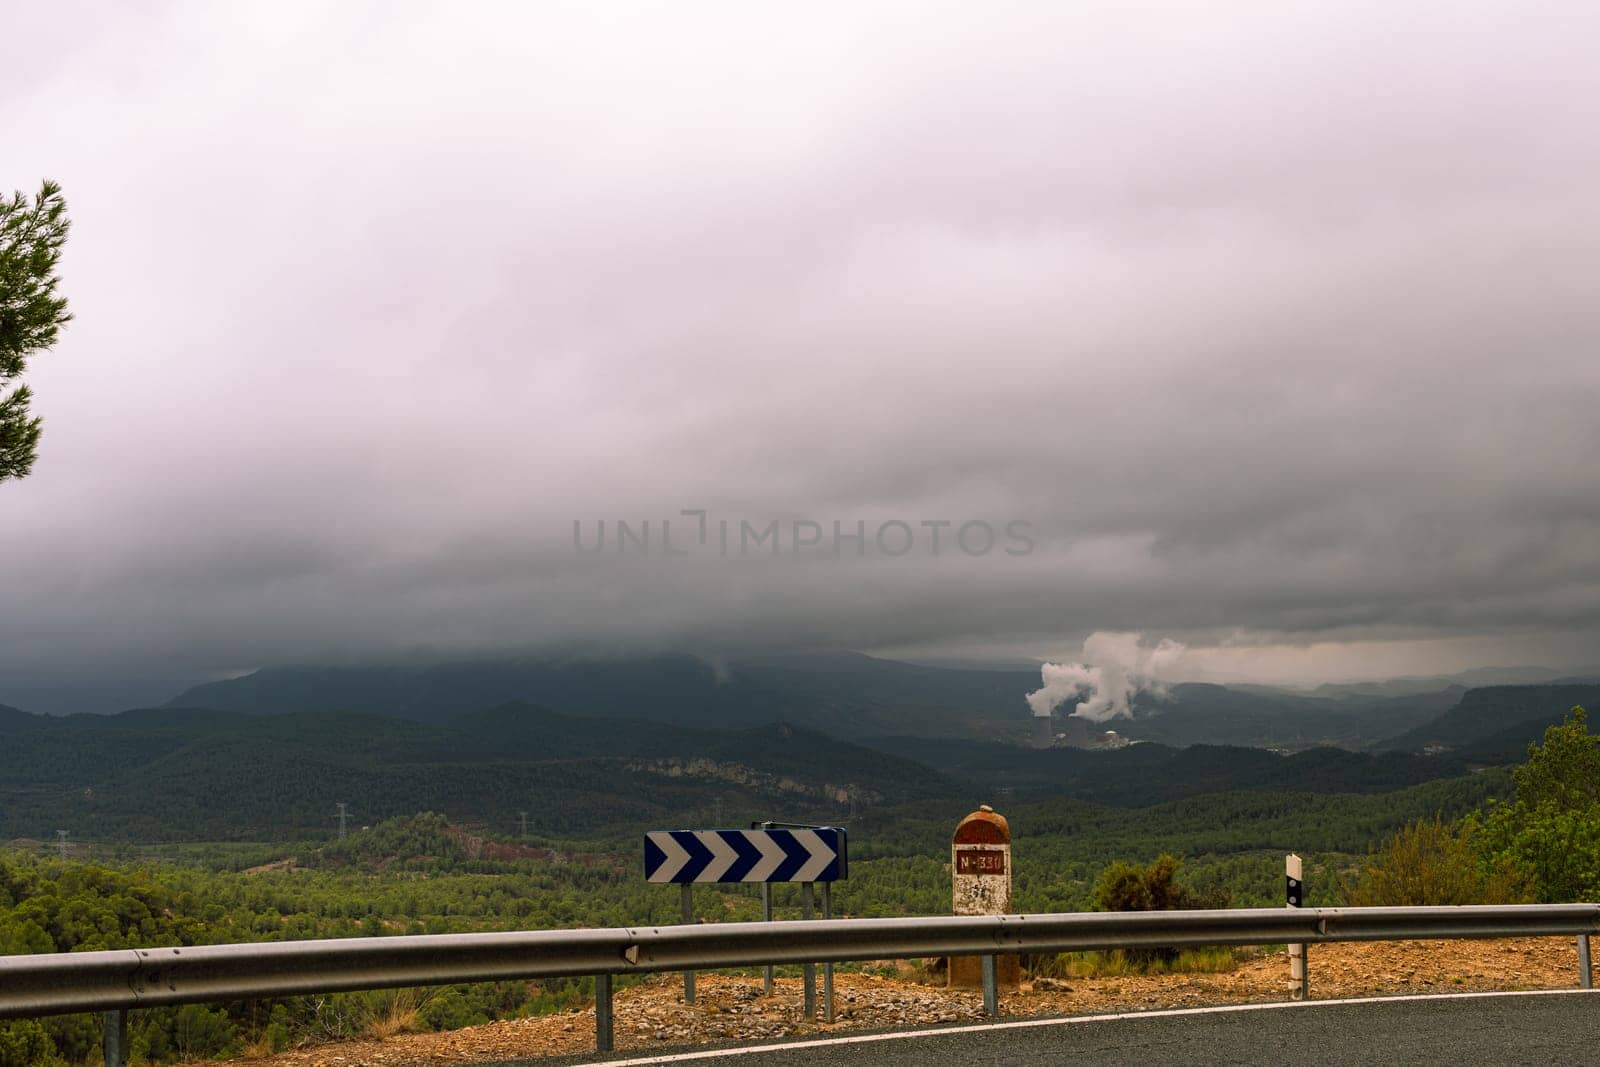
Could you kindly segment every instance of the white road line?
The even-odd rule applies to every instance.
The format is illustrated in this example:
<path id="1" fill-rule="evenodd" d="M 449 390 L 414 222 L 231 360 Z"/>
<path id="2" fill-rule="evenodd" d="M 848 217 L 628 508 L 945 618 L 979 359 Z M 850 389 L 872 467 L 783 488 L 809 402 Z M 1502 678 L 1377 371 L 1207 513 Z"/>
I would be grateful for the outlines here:
<path id="1" fill-rule="evenodd" d="M 840 1045 L 905 1040 L 984 1031 L 1085 1024 L 1089 1023 L 1269 1010 L 1310 1009 L 1329 1006 L 1557 995 L 1600 995 L 1600 990 L 1553 989 L 1495 992 L 1477 992 L 1256 1003 L 1053 1018 L 1030 1019 L 879 1034 L 855 1035 L 830 1038 L 592 1062 L 585 1067 L 633 1067 L 637 1065 L 668 1064 L 724 1057 L 750 1055 Z"/>

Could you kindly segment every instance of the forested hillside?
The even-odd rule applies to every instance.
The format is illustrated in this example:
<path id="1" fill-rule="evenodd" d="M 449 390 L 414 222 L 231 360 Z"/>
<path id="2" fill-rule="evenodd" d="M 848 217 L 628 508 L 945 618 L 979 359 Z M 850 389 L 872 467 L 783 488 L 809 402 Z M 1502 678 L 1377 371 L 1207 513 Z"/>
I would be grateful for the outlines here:
<path id="1" fill-rule="evenodd" d="M 1549 725 L 1560 723 L 1573 705 L 1600 706 L 1600 684 L 1562 684 L 1552 685 L 1496 686 L 1468 690 L 1452 710 L 1389 741 L 1386 747 L 1402 750 L 1418 750 L 1428 745 L 1444 745 L 1468 757 L 1486 762 L 1514 762 L 1522 759 L 1528 744 L 1538 739 Z"/>
<path id="2" fill-rule="evenodd" d="M 106 847 L 93 862 L 40 857 L 15 847 L 0 858 L 0 952 L 22 952 L 479 930 L 609 926 L 677 921 L 679 901 L 675 888 L 644 883 L 639 839 L 555 840 L 484 834 L 455 825 L 439 814 L 420 814 L 354 830 L 345 839 L 306 844 Z M 1094 906 L 1096 879 L 1111 863 L 1184 855 L 1183 883 L 1208 899 L 1255 906 L 1280 903 L 1283 852 L 1295 849 L 1308 859 L 1308 899 L 1315 904 L 1338 903 L 1340 879 L 1359 864 L 1362 852 L 1412 819 L 1442 812 L 1453 817 L 1507 791 L 1507 777 L 1498 772 L 1371 796 L 1231 792 L 1145 808 L 1112 808 L 1059 799 L 1007 807 L 1014 835 L 1015 905 L 1021 911 L 1080 910 Z M 948 799 L 869 811 L 852 822 L 850 877 L 835 885 L 835 912 L 846 917 L 949 913 L 948 834 L 969 804 Z M 384 993 L 140 1011 L 133 1019 L 137 1056 L 164 1060 L 350 1036 L 379 1020 L 391 1004 Z M 429 994 L 410 1026 L 438 1028 L 561 1008 L 585 997 L 585 983 L 575 980 L 454 987 Z M 55 1050 L 73 1061 L 91 1057 L 99 1039 L 94 1019 L 70 1017 L 0 1025 L 0 1063 L 44 1065 Z M 704 918 L 754 920 L 761 906 L 752 886 L 705 886 L 695 892 L 696 913 Z M 779 915 L 797 915 L 797 886 L 779 885 L 774 892 Z"/>
<path id="3" fill-rule="evenodd" d="M 923 667 L 844 652 L 834 653 L 752 655 L 730 659 L 674 654 L 620 659 L 556 658 L 412 664 L 267 668 L 244 677 L 195 687 L 173 699 L 171 706 L 206 707 L 263 714 L 303 711 L 353 712 L 434 722 L 508 702 L 530 702 L 571 715 L 652 720 L 696 728 L 739 729 L 783 719 L 842 736 L 907 732 L 968 736 L 1008 722 L 1021 734 L 1028 714 L 1023 695 L 1038 684 L 1037 671 L 961 670 Z"/>
<path id="4" fill-rule="evenodd" d="M 257 714 L 304 712 L 360 713 L 437 723 L 503 703 L 532 703 L 578 717 L 642 719 L 696 728 L 741 729 L 780 719 L 853 740 L 903 736 L 1024 741 L 1030 731 L 1025 695 L 1041 685 L 1038 670 L 930 667 L 845 652 L 748 654 L 728 659 L 677 654 L 609 660 L 587 658 L 269 668 L 235 679 L 194 687 L 174 699 L 168 706 L 213 708 Z M 1454 704 L 1462 689 L 1444 682 L 1435 690 L 1394 695 L 1357 689 L 1314 694 L 1255 686 L 1177 684 L 1159 695 L 1140 693 L 1134 701 L 1135 718 L 1108 723 L 1130 738 L 1183 746 L 1203 743 L 1297 748 L 1326 742 L 1352 748 L 1371 747 L 1434 718 Z"/>
<path id="5" fill-rule="evenodd" d="M 1374 747 L 1396 734 L 1430 720 L 1454 704 L 1459 691 L 1451 688 L 1399 696 L 1375 695 L 1360 692 L 1323 696 L 1255 686 L 1228 686 L 1192 683 L 1173 686 L 1162 700 L 1143 695 L 1135 704 L 1135 720 L 1106 723 L 1131 738 L 1158 741 L 1178 746 L 1224 743 L 1268 747 L 1301 747 L 1314 744 L 1334 744 L 1353 748 Z"/>
<path id="6" fill-rule="evenodd" d="M 88 840 L 268 840 L 330 833 L 336 803 L 345 802 L 359 825 L 425 809 L 509 831 L 525 810 L 540 833 L 587 833 L 709 818 L 837 817 L 872 805 L 953 794 L 953 785 L 925 766 L 777 722 L 741 731 L 705 732 L 646 722 L 573 719 L 522 705 L 468 715 L 446 727 L 359 715 L 305 714 L 266 717 L 160 708 L 114 716 L 28 717 L 3 735 L 11 758 L 0 780 L 0 836 L 49 836 L 60 827 Z"/>
<path id="7" fill-rule="evenodd" d="M 0 835 L 46 837 L 63 828 L 84 841 L 273 840 L 330 834 L 336 805 L 344 802 L 359 826 L 425 809 L 502 833 L 519 826 L 525 811 L 531 831 L 558 835 L 633 832 L 653 826 L 714 822 L 731 825 L 762 818 L 839 821 L 885 806 L 938 798 L 960 804 L 1054 796 L 1131 807 L 1226 791 L 1373 793 L 1463 774 L 1468 764 L 1455 758 L 1314 748 L 1288 755 L 1253 748 L 1140 744 L 1118 750 L 1036 749 L 987 741 L 908 737 L 871 739 L 869 748 L 781 722 L 737 730 L 698 730 L 651 721 L 584 718 L 515 703 L 431 723 L 337 712 L 266 716 L 177 708 L 147 709 L 114 716 L 18 717 L 0 721 L 11 762 L 0 778 Z"/>
<path id="8" fill-rule="evenodd" d="M 1149 742 L 1106 751 L 1067 747 L 1035 749 L 988 742 L 965 742 L 905 737 L 868 742 L 931 766 L 954 779 L 1019 797 L 1061 796 L 1107 804 L 1139 806 L 1217 791 L 1250 790 L 1359 793 L 1391 790 L 1466 773 L 1467 765 L 1463 760 L 1392 752 L 1364 753 L 1324 745 L 1287 755 L 1263 749 L 1231 746 L 1195 745 L 1183 749 Z"/>

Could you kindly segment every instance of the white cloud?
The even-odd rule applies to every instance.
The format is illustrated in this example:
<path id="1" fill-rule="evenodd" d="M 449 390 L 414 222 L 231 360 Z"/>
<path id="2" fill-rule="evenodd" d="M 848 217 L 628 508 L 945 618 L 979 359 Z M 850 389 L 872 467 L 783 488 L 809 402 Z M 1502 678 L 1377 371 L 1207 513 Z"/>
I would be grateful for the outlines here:
<path id="1" fill-rule="evenodd" d="M 1158 699 L 1165 697 L 1172 673 L 1182 662 L 1187 651 L 1183 644 L 1164 638 L 1152 646 L 1145 645 L 1142 634 L 1127 632 L 1095 632 L 1083 644 L 1081 663 L 1044 663 L 1041 669 L 1043 687 L 1026 695 L 1034 716 L 1047 716 L 1068 700 L 1079 701 L 1071 714 L 1097 723 L 1120 717 L 1133 718 L 1132 700 L 1141 692 Z"/>
<path id="2" fill-rule="evenodd" d="M 164 663 L 189 671 L 439 642 L 471 646 L 565 640 L 856 644 L 1058 642 L 1098 630 L 1169 632 L 1194 645 L 1474 639 L 1520 652 L 1600 623 L 1600 421 L 1600 320 L 1589 282 L 1600 247 L 1599 141 L 1585 101 L 1600 97 L 1593 5 L 1479 5 L 1447 12 L 1374 3 L 1005 7 L 867 5 L 779 14 L 753 6 L 472 5 L 469 9 L 182 3 L 130 20 L 113 4 L 33 9 L 27 61 L 5 67 L 7 187 L 61 179 L 75 220 L 63 271 L 77 321 L 29 373 L 47 434 L 34 478 L 0 487 L 0 679 Z M 657 517 L 698 506 L 739 518 L 1031 519 L 1040 547 L 1026 559 L 906 559 L 855 567 L 577 566 L 569 549 L 572 518 Z"/>

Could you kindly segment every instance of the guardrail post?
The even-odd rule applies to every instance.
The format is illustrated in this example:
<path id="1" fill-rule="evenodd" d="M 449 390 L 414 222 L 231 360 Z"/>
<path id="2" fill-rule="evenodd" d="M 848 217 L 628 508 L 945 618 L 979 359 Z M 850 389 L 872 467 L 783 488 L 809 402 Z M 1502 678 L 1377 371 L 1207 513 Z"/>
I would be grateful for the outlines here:
<path id="1" fill-rule="evenodd" d="M 681 920 L 684 925 L 691 925 L 694 921 L 692 898 L 692 884 L 684 883 L 681 888 Z M 693 1005 L 695 1001 L 695 972 L 687 969 L 684 973 L 684 1000 L 686 1005 Z"/>
<path id="2" fill-rule="evenodd" d="M 993 953 L 982 956 L 982 977 L 984 1013 L 990 1017 L 998 1016 L 998 998 L 996 957 Z"/>
<path id="3" fill-rule="evenodd" d="M 104 1031 L 103 1042 L 105 1067 L 126 1067 L 128 1046 L 128 1021 L 126 1008 L 103 1013 Z"/>
<path id="4" fill-rule="evenodd" d="M 803 1016 L 809 1022 L 815 1020 L 816 1010 L 816 984 L 815 963 L 808 962 L 803 964 Z M 802 918 L 809 921 L 814 918 L 813 884 L 809 882 L 801 883 Z"/>
<path id="5" fill-rule="evenodd" d="M 1580 988 L 1589 989 L 1593 986 L 1590 947 L 1590 934 L 1578 934 L 1577 943 L 1579 962 L 1579 982 Z"/>
<path id="6" fill-rule="evenodd" d="M 614 1042 L 612 975 L 607 972 L 595 976 L 595 1015 L 596 1047 L 599 1052 L 613 1052 Z"/>

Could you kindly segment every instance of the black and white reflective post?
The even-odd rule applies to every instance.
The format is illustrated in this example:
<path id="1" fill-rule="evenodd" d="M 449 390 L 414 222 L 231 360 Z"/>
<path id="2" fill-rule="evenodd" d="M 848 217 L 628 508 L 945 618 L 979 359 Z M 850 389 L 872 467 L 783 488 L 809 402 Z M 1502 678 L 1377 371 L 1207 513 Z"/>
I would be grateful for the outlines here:
<path id="1" fill-rule="evenodd" d="M 1291 943 L 1288 947 L 1292 988 L 1291 997 L 1298 1000 L 1309 999 L 1309 981 L 1307 963 L 1307 945 L 1303 943 Z M 1303 906 L 1304 892 L 1302 859 L 1296 854 L 1287 854 L 1286 859 L 1286 907 L 1298 909 Z"/>
<path id="2" fill-rule="evenodd" d="M 681 886 L 682 921 L 686 925 L 693 923 L 691 887 L 694 883 L 756 883 L 762 886 L 763 920 L 772 918 L 771 883 L 796 882 L 801 884 L 803 918 L 814 918 L 814 885 L 822 885 L 824 917 L 831 917 L 830 883 L 847 875 L 847 837 L 845 828 L 764 822 L 745 830 L 681 830 L 648 832 L 644 839 L 644 872 L 648 882 L 675 883 Z M 807 962 L 804 966 L 805 1009 L 807 1018 L 815 1018 L 815 964 Z M 832 963 L 824 964 L 825 1020 L 833 1021 Z M 693 971 L 684 972 L 685 1003 L 695 1003 L 695 987 Z M 772 967 L 766 967 L 766 991 L 772 992 Z"/>

